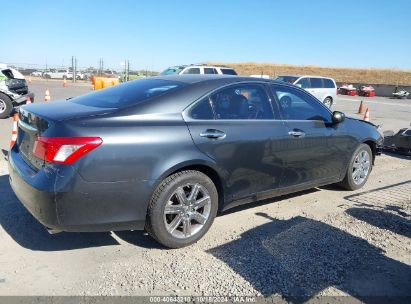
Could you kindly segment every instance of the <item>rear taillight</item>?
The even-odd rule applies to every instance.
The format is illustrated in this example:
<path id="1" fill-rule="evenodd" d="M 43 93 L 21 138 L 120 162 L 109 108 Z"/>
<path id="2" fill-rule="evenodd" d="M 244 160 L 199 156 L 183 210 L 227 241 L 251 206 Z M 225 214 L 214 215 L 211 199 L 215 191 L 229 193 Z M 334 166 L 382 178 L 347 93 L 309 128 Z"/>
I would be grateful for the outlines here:
<path id="1" fill-rule="evenodd" d="M 37 137 L 34 144 L 33 150 L 33 154 L 38 158 L 48 162 L 62 164 L 71 164 L 103 143 L 102 139 L 98 137 Z"/>
<path id="2" fill-rule="evenodd" d="M 339 91 L 337 87 L 336 89 L 336 95 L 340 94 L 339 93 Z"/>

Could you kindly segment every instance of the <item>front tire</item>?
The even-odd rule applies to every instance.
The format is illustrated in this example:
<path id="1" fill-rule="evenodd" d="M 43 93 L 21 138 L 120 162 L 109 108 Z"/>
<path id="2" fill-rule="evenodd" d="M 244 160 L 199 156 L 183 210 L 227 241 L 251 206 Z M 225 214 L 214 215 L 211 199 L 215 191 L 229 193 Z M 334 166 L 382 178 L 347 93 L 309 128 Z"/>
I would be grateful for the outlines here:
<path id="1" fill-rule="evenodd" d="M 372 170 L 372 165 L 373 157 L 371 149 L 367 144 L 360 144 L 354 152 L 352 156 L 347 170 L 346 175 L 343 181 L 338 184 L 345 189 L 352 191 L 362 188 L 368 179 L 369 175 Z"/>
<path id="2" fill-rule="evenodd" d="M 0 119 L 3 119 L 9 117 L 12 111 L 13 107 L 12 100 L 7 95 L 0 93 Z"/>
<path id="3" fill-rule="evenodd" d="M 218 205 L 218 192 L 212 180 L 206 175 L 198 171 L 188 170 L 176 173 L 164 179 L 156 189 L 149 204 L 146 221 L 146 230 L 153 238 L 163 245 L 170 248 L 181 248 L 192 244 L 200 240 L 209 229 L 212 224 L 217 213 Z"/>

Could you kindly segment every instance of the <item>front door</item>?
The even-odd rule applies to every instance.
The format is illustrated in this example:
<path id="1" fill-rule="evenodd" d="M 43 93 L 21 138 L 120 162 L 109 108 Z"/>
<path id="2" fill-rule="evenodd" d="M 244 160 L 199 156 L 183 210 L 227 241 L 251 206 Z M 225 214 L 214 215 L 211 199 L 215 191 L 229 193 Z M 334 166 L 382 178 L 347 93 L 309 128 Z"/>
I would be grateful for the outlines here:
<path id="1" fill-rule="evenodd" d="M 306 92 L 297 88 L 273 84 L 271 85 L 274 96 L 277 101 L 281 115 L 287 127 L 288 139 L 285 149 L 286 151 L 283 158 L 285 162 L 283 178 L 280 184 L 281 187 L 286 187 L 304 184 L 317 184 L 338 179 L 344 169 L 349 157 L 346 152 L 350 144 L 350 139 L 346 134 L 344 124 L 336 125 L 331 123 L 332 114 L 328 109 Z"/>
<path id="2" fill-rule="evenodd" d="M 225 87 L 196 103 L 187 113 L 185 118 L 194 142 L 198 148 L 212 159 L 224 174 L 223 178 L 225 198 L 226 202 L 252 196 L 257 193 L 279 187 L 282 175 L 283 161 L 277 154 L 279 146 L 276 142 L 286 139 L 286 129 L 283 121 L 274 118 L 280 113 L 274 113 L 267 92 L 265 85 L 257 83 L 244 83 Z"/>

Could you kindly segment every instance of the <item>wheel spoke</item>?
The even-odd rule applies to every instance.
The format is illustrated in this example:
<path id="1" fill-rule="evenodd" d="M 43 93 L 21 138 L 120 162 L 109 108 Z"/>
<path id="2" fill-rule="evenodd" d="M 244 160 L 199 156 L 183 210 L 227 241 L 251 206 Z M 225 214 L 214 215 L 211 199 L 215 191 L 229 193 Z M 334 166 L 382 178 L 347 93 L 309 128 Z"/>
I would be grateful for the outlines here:
<path id="1" fill-rule="evenodd" d="M 191 220 L 187 218 L 185 220 L 184 218 L 183 225 L 183 232 L 186 237 L 190 236 L 191 234 Z"/>
<path id="2" fill-rule="evenodd" d="M 177 188 L 176 193 L 177 199 L 179 200 L 180 204 L 185 205 L 189 202 L 188 201 L 184 190 L 182 187 L 178 187 L 180 188 Z"/>
<path id="3" fill-rule="evenodd" d="M 196 210 L 203 207 L 209 203 L 210 202 L 210 198 L 209 196 L 205 196 L 200 199 L 194 202 L 193 205 Z"/>
<path id="4" fill-rule="evenodd" d="M 197 212 L 196 212 L 191 216 L 193 220 L 194 220 L 200 224 L 204 225 L 207 219 L 206 217 L 201 214 Z"/>
<path id="5" fill-rule="evenodd" d="M 197 198 L 200 188 L 200 185 L 198 184 L 194 184 L 196 185 L 192 186 L 192 189 L 188 199 L 188 201 L 192 202 L 193 201 Z"/>
<path id="6" fill-rule="evenodd" d="M 170 205 L 166 205 L 164 213 L 167 214 L 178 214 L 183 211 L 183 210 L 182 206 L 178 205 L 174 205 L 168 204 Z"/>
<path id="7" fill-rule="evenodd" d="M 171 233 L 173 233 L 176 228 L 180 225 L 183 218 L 179 213 L 172 221 L 169 225 L 168 227 L 168 231 Z"/>

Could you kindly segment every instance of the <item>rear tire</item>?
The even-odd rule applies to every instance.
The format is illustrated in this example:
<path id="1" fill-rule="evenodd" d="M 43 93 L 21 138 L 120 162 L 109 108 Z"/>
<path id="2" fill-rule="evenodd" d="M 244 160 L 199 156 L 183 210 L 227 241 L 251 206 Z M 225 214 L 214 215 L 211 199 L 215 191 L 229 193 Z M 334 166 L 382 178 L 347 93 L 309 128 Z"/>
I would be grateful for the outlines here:
<path id="1" fill-rule="evenodd" d="M 3 119 L 9 117 L 13 109 L 13 106 L 11 98 L 6 95 L 2 93 L 0 93 L 0 119 Z"/>
<path id="2" fill-rule="evenodd" d="M 371 149 L 367 144 L 360 144 L 354 152 L 352 156 L 344 179 L 339 184 L 342 188 L 353 191 L 362 188 L 367 181 L 370 174 L 372 170 L 373 157 Z"/>
<path id="3" fill-rule="evenodd" d="M 148 209 L 146 220 L 146 231 L 156 240 L 163 245 L 170 248 L 181 248 L 192 244 L 200 240 L 209 229 L 212 224 L 217 213 L 218 205 L 218 192 L 212 180 L 206 175 L 198 171 L 188 170 L 176 173 L 164 179 L 156 189 L 152 196 Z"/>

